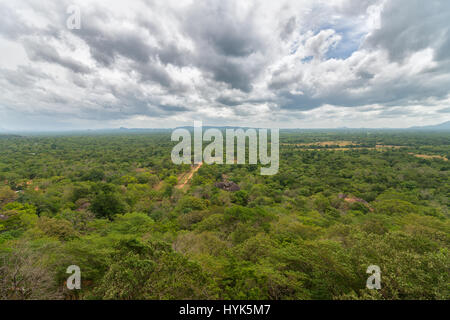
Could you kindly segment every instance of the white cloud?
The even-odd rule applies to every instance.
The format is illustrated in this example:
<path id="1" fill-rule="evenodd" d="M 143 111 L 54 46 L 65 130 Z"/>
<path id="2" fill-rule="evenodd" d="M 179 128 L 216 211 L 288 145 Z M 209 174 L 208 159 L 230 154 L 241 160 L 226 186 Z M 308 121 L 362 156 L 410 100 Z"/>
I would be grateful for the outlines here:
<path id="1" fill-rule="evenodd" d="M 5 124 L 1 127 L 38 129 L 125 126 L 136 127 L 175 126 L 194 119 L 218 125 L 240 124 L 288 127 L 383 126 L 401 127 L 444 121 L 450 117 L 448 111 L 450 80 L 449 32 L 450 8 L 446 1 L 349 0 L 321 1 L 157 1 L 75 1 L 81 8 L 82 30 L 66 29 L 67 7 L 73 1 L 25 1 L 15 2 L 0 0 L 0 14 L 4 18 L 0 25 L 0 114 Z"/>

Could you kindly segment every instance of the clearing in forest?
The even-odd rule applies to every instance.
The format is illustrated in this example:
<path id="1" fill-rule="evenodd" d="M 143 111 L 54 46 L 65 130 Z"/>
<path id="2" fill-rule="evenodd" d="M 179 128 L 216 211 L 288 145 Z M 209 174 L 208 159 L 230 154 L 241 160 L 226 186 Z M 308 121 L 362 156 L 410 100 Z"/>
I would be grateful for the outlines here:
<path id="1" fill-rule="evenodd" d="M 345 146 L 358 145 L 351 141 L 346 141 L 340 140 L 342 141 L 324 141 L 320 142 L 304 143 L 291 144 L 289 143 L 284 143 L 281 145 L 292 146 L 338 146 L 342 147 Z"/>
<path id="2" fill-rule="evenodd" d="M 446 161 L 448 161 L 449 160 L 445 157 L 438 155 L 428 155 L 422 154 L 408 153 L 418 158 L 429 159 L 440 159 Z"/>

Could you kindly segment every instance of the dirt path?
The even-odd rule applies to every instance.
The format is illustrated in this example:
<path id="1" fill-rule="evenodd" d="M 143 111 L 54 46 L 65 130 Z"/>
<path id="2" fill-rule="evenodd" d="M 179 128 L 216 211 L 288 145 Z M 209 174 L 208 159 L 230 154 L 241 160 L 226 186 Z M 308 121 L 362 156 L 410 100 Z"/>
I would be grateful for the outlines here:
<path id="1" fill-rule="evenodd" d="M 159 190 L 157 191 L 161 190 L 162 186 L 164 185 L 164 181 L 162 180 L 155 186 L 155 190 Z"/>
<path id="2" fill-rule="evenodd" d="M 185 174 L 180 177 L 178 185 L 176 187 L 177 189 L 181 189 L 185 187 L 188 182 L 192 179 L 194 175 L 200 168 L 203 164 L 203 161 L 202 163 L 195 165 L 192 167 L 188 174 Z"/>

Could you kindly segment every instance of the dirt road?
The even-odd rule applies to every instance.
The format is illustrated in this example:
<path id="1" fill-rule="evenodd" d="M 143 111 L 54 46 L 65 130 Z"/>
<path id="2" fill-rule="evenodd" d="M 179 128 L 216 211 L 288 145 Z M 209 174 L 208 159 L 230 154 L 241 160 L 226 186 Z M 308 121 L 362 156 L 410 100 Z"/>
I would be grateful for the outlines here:
<path id="1" fill-rule="evenodd" d="M 179 181 L 176 187 L 177 189 L 181 189 L 185 187 L 187 183 L 189 183 L 191 179 L 192 179 L 194 175 L 200 168 L 203 164 L 203 161 L 202 163 L 194 165 L 188 173 L 181 176 L 180 175 Z"/>

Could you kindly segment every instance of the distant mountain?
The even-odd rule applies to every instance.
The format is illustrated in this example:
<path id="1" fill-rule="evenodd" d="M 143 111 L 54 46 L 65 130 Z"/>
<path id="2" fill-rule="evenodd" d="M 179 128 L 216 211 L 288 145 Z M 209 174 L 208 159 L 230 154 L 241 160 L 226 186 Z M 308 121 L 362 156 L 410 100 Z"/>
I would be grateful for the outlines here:
<path id="1" fill-rule="evenodd" d="M 242 129 L 244 130 L 251 129 L 254 127 L 250 127 L 232 126 L 202 126 L 203 130 L 212 129 L 217 129 L 221 130 L 232 129 L 236 130 L 237 129 Z M 195 128 L 192 126 L 181 126 L 183 127 L 178 127 L 175 129 L 183 129 L 192 130 Z M 255 129 L 257 129 L 257 128 L 253 128 Z"/>
<path id="2" fill-rule="evenodd" d="M 174 128 L 128 128 L 124 127 L 116 128 L 94 129 L 85 129 L 58 131 L 11 131 L 0 128 L 0 135 L 2 136 L 43 134 L 58 135 L 62 135 L 104 134 L 128 134 L 132 133 L 136 134 L 155 133 L 166 133 L 171 132 L 175 129 L 186 129 L 191 131 L 195 128 L 192 126 L 182 126 Z M 441 124 L 425 126 L 415 126 L 407 128 L 350 128 L 346 127 L 332 128 L 314 128 L 306 129 L 298 128 L 280 128 L 280 132 L 327 132 L 332 131 L 345 132 L 359 132 L 382 131 L 450 131 L 450 120 Z M 241 129 L 245 130 L 254 128 L 255 129 L 263 129 L 256 127 L 224 126 L 205 126 L 201 127 L 205 130 L 213 128 L 221 130 L 232 129 Z"/>
<path id="3" fill-rule="evenodd" d="M 415 130 L 420 130 L 439 131 L 450 131 L 450 121 L 448 121 L 440 124 L 427 126 L 419 126 L 411 127 L 408 129 Z"/>
<path id="4" fill-rule="evenodd" d="M 169 128 L 131 128 L 121 127 L 118 129 L 101 129 L 95 130 L 100 132 L 103 131 L 112 131 L 131 132 L 165 132 L 173 129 Z"/>
<path id="5" fill-rule="evenodd" d="M 9 138 L 19 138 L 22 136 L 15 134 L 1 133 L 0 131 L 0 139 Z"/>

